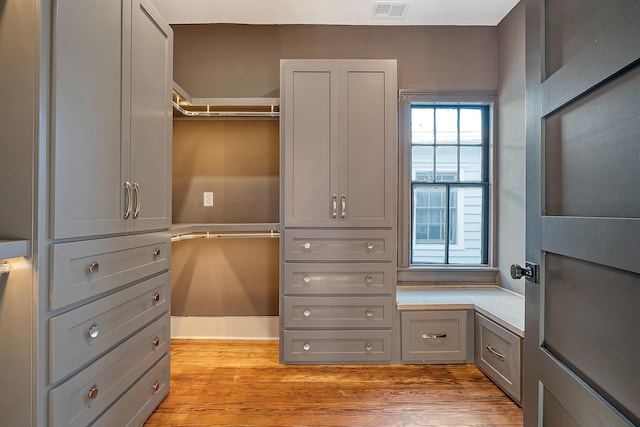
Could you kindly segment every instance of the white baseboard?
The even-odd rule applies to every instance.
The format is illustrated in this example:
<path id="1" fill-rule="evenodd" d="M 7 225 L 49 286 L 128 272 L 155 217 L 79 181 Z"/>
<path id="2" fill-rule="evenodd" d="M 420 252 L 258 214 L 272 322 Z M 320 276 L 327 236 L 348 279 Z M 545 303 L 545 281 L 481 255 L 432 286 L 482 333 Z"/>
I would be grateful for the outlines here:
<path id="1" fill-rule="evenodd" d="M 171 338 L 186 339 L 242 339 L 277 340 L 279 336 L 279 316 L 231 317 L 171 316 Z"/>

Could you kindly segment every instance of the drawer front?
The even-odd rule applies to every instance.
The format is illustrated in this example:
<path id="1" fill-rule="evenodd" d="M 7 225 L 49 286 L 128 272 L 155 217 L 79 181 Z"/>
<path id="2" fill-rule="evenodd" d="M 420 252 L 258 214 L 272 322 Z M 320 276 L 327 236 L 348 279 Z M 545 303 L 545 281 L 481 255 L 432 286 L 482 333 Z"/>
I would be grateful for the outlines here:
<path id="1" fill-rule="evenodd" d="M 468 356 L 467 349 L 467 311 L 417 311 L 415 312 L 401 312 L 402 332 L 402 360 L 406 361 L 439 363 L 460 362 L 465 362 Z"/>
<path id="2" fill-rule="evenodd" d="M 392 353 L 391 330 L 343 330 L 321 331 L 298 331 L 284 330 L 284 345 L 283 358 L 285 363 L 375 363 L 390 362 Z"/>
<path id="3" fill-rule="evenodd" d="M 285 260 L 292 261 L 390 261 L 397 256 L 395 252 L 395 233 L 390 230 L 291 230 L 287 229 L 284 233 L 284 252 Z"/>
<path id="4" fill-rule="evenodd" d="M 480 314 L 476 313 L 475 318 L 475 364 L 515 400 L 520 402 L 521 398 L 521 338 L 515 335 Z"/>
<path id="5" fill-rule="evenodd" d="M 395 269 L 392 263 L 360 263 L 338 264 L 308 263 L 284 263 L 284 290 L 286 294 L 312 295 L 317 294 L 391 294 L 396 278 Z"/>
<path id="6" fill-rule="evenodd" d="M 392 327 L 393 310 L 392 299 L 388 297 L 320 297 L 313 296 L 307 297 L 293 297 L 285 296 L 283 301 L 284 307 L 284 328 L 388 328 Z"/>
<path id="7" fill-rule="evenodd" d="M 170 318 L 168 313 L 155 321 L 64 383 L 49 392 L 49 405 L 51 426 L 86 426 L 114 402 L 136 379 L 140 377 L 161 357 L 169 351 L 170 332 L 169 328 Z"/>
<path id="8" fill-rule="evenodd" d="M 97 295 L 170 268 L 170 235 L 166 233 L 154 233 L 152 234 L 90 240 L 86 241 L 55 244 L 51 246 L 52 266 L 49 308 L 54 310 L 84 299 Z"/>
<path id="9" fill-rule="evenodd" d="M 150 416 L 153 411 L 168 394 L 170 385 L 170 363 L 169 354 L 167 354 L 141 378 L 110 408 L 91 426 L 94 427 L 117 427 L 139 426 L 143 425 L 145 420 Z"/>
<path id="10" fill-rule="evenodd" d="M 49 320 L 49 362 L 50 382 L 53 383 L 90 361 L 154 319 L 170 309 L 169 296 L 169 274 L 165 273 L 148 280 L 63 314 L 54 317 Z"/>

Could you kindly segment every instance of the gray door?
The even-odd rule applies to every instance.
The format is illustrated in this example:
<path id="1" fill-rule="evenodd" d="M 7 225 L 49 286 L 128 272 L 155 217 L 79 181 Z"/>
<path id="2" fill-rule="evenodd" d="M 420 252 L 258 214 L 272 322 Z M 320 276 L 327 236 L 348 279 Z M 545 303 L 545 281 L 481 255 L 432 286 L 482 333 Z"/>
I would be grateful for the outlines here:
<path id="1" fill-rule="evenodd" d="M 527 100 L 527 260 L 540 265 L 539 280 L 526 279 L 526 315 L 524 413 L 526 426 L 611 426 L 640 424 L 640 371 L 638 367 L 640 342 L 640 0 L 526 0 Z"/>

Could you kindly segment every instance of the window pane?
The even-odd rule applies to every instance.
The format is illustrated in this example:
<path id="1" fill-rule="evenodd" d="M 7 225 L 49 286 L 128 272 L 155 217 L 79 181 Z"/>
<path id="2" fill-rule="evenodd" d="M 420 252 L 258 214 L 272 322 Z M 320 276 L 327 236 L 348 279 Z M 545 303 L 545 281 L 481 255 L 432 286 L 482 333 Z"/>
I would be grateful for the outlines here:
<path id="1" fill-rule="evenodd" d="M 458 144 L 458 109 L 438 108 L 436 111 L 435 125 L 436 131 L 436 144 Z"/>
<path id="2" fill-rule="evenodd" d="M 411 152 L 411 161 L 412 181 L 429 182 L 434 182 L 434 166 L 433 162 L 434 150 L 434 146 L 413 146 Z"/>
<path id="3" fill-rule="evenodd" d="M 460 181 L 469 182 L 482 182 L 482 151 L 481 147 L 460 147 Z"/>
<path id="4" fill-rule="evenodd" d="M 433 108 L 420 108 L 414 107 L 411 111 L 411 140 L 413 144 L 423 143 L 432 144 L 434 143 L 434 112 Z"/>
<path id="5" fill-rule="evenodd" d="M 479 109 L 460 109 L 460 144 L 481 144 L 482 140 L 482 111 Z"/>
<path id="6" fill-rule="evenodd" d="M 436 182 L 448 182 L 457 181 L 458 177 L 458 147 L 445 146 L 445 147 L 436 147 Z"/>
<path id="7" fill-rule="evenodd" d="M 445 246 L 446 208 L 445 204 L 446 196 L 446 187 L 439 185 L 423 185 L 421 186 L 415 186 L 413 192 L 413 218 L 412 263 L 445 263 Z"/>
<path id="8" fill-rule="evenodd" d="M 482 187 L 459 187 L 455 189 L 456 205 L 451 204 L 450 209 L 451 220 L 457 224 L 457 228 L 454 233 L 456 234 L 456 242 L 451 241 L 449 253 L 449 264 L 482 264 L 482 249 L 484 244 L 483 231 L 484 212 L 483 195 L 484 192 Z"/>

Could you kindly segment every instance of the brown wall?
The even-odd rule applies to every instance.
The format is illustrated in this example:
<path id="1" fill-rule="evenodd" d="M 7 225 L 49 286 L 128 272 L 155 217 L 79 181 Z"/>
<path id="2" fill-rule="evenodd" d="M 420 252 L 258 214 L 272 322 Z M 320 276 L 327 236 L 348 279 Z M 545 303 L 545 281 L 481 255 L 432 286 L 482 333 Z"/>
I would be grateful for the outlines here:
<path id="1" fill-rule="evenodd" d="M 287 58 L 386 59 L 398 59 L 398 88 L 433 90 L 497 90 L 497 27 L 353 26 L 291 25 L 236 25 L 232 24 L 186 25 L 172 25 L 174 32 L 174 80 L 194 97 L 279 97 L 279 60 Z"/>

